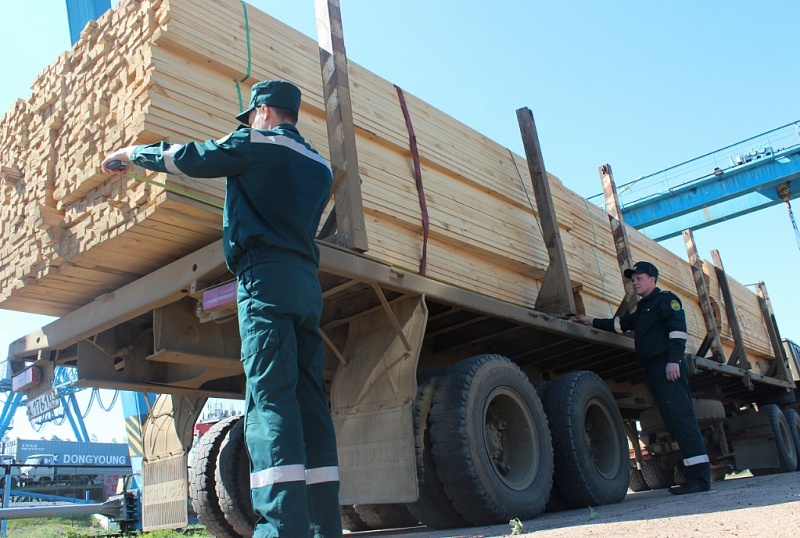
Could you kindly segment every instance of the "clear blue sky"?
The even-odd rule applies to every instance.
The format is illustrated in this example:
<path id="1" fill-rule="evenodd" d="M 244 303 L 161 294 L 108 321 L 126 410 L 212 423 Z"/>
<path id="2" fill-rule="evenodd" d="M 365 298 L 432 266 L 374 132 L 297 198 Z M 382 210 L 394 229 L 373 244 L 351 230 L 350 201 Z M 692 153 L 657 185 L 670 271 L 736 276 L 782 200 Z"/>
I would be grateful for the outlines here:
<path id="1" fill-rule="evenodd" d="M 736 0 L 652 2 L 632 1 L 599 2 L 592 0 L 549 2 L 526 0 L 475 2 L 448 0 L 341 0 L 348 57 L 516 152 L 523 154 L 515 111 L 522 106 L 533 109 L 547 169 L 584 197 L 601 191 L 597 167 L 609 162 L 620 184 L 800 119 L 800 71 L 796 68 L 798 0 L 778 0 L 762 4 Z M 781 205 L 694 233 L 702 257 L 710 259 L 710 251 L 718 248 L 728 273 L 744 284 L 765 280 L 783 336 L 800 340 L 800 320 L 795 312 L 800 296 L 794 277 L 800 266 L 800 255 L 785 207 Z M 29 96 L 33 77 L 70 45 L 64 0 L 9 2 L 4 7 L 5 30 L 0 35 L 0 112 L 7 110 L 16 98 Z M 316 37 L 313 0 L 261 1 L 252 4 L 312 37 Z M 0 310 L 0 349 L 6 350 L 8 341 L 40 324 L 40 320 Z M 673 239 L 664 244 L 685 260 L 683 240 Z"/>

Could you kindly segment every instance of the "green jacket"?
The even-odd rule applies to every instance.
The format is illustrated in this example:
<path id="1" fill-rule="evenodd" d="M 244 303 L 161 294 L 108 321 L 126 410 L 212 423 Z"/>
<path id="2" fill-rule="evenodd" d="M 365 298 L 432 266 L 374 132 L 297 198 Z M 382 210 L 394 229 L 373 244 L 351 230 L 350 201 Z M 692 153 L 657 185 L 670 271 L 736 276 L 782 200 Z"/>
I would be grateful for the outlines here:
<path id="1" fill-rule="evenodd" d="M 604 319 L 594 319 L 593 326 L 607 331 L 620 333 L 631 330 L 635 330 L 635 349 L 637 362 L 645 369 L 657 364 L 663 364 L 667 362 L 680 363 L 683 358 L 688 337 L 684 310 L 680 301 L 674 293 L 656 288 L 649 295 L 640 299 L 635 312 L 618 318 Z"/>
<path id="2" fill-rule="evenodd" d="M 179 144 L 158 143 L 134 148 L 131 161 L 147 169 L 199 178 L 227 177 L 223 222 L 224 256 L 229 269 L 237 275 L 249 266 L 267 261 L 290 261 L 304 265 L 312 263 L 315 269 L 319 263 L 319 252 L 315 239 L 320 219 L 329 198 L 332 181 L 331 167 L 301 136 L 294 125 L 281 124 L 269 131 L 247 128 L 235 131 L 220 140 Z"/>

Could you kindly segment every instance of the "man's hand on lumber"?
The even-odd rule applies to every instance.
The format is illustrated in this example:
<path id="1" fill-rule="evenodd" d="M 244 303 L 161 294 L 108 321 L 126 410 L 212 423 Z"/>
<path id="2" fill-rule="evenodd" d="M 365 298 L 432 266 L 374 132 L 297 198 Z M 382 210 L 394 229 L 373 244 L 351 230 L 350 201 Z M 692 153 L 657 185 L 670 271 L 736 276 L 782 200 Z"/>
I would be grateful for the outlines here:
<path id="1" fill-rule="evenodd" d="M 594 318 L 590 316 L 581 314 L 580 314 L 573 316 L 573 320 L 578 323 L 580 323 L 584 325 L 591 326 Z"/>
<path id="2" fill-rule="evenodd" d="M 127 170 L 128 163 L 130 162 L 130 155 L 134 147 L 133 146 L 129 146 L 117 150 L 107 155 L 101 166 L 103 171 L 107 173 L 120 174 L 124 174 Z M 109 164 L 114 161 L 119 161 L 123 165 L 113 168 L 109 168 Z"/>

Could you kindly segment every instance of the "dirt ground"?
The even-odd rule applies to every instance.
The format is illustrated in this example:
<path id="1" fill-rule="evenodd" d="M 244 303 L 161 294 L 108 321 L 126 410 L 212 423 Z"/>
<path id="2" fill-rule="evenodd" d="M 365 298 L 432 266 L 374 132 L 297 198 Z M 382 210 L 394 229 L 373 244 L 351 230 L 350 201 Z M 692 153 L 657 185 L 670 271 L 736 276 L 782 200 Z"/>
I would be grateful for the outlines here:
<path id="1" fill-rule="evenodd" d="M 515 536 L 542 538 L 621 537 L 644 536 L 648 538 L 727 537 L 744 537 L 795 538 L 800 536 L 800 471 L 772 476 L 731 478 L 712 484 L 711 492 L 682 496 L 671 495 L 665 490 L 630 493 L 621 504 L 544 514 L 532 520 L 524 521 L 522 533 Z M 512 536 L 510 525 L 504 524 L 494 526 L 432 531 L 425 528 L 351 533 L 352 537 L 407 538 L 496 538 Z"/>

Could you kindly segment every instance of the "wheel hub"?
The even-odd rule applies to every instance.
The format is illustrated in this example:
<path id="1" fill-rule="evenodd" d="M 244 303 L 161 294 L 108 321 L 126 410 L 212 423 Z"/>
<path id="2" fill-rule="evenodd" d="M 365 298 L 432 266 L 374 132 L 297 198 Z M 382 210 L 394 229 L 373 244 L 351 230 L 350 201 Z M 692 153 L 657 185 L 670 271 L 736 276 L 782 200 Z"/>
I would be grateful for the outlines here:
<path id="1" fill-rule="evenodd" d="M 487 451 L 495 466 L 500 473 L 504 475 L 508 473 L 510 469 L 509 463 L 503 460 L 503 433 L 507 426 L 506 421 L 499 417 L 496 412 L 490 409 L 486 419 L 485 432 Z"/>

